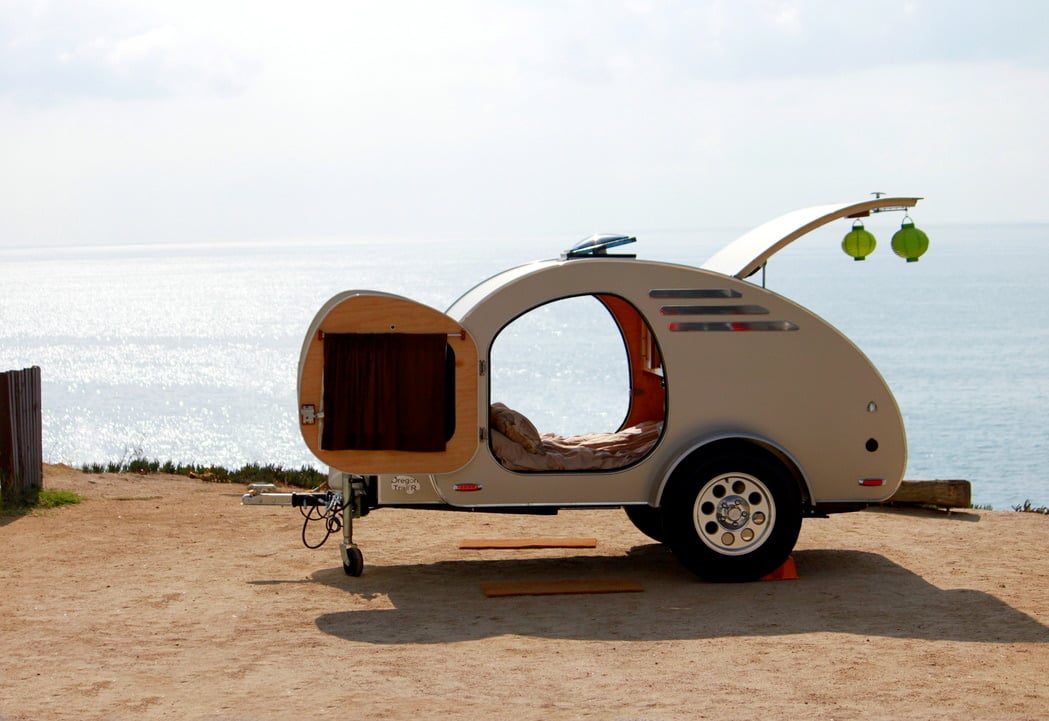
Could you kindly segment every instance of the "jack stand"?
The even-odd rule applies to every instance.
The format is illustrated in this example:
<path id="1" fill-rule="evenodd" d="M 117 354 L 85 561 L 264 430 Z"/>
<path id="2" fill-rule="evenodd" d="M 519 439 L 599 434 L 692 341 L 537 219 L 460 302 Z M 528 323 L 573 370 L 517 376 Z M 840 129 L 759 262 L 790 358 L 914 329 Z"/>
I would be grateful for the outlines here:
<path id="1" fill-rule="evenodd" d="M 348 576 L 355 577 L 361 576 L 364 567 L 363 554 L 357 545 L 353 541 L 353 519 L 363 516 L 363 501 L 365 490 L 362 481 L 355 481 L 353 476 L 346 474 L 342 474 L 341 491 L 346 504 L 343 509 L 342 540 L 340 544 L 340 553 L 342 558 L 344 571 Z"/>
<path id="2" fill-rule="evenodd" d="M 366 515 L 369 509 L 367 502 L 368 492 L 367 477 L 342 473 L 329 477 L 329 491 L 302 493 L 277 493 L 274 484 L 263 483 L 251 484 L 249 493 L 242 495 L 242 505 L 288 506 L 298 507 L 306 519 L 303 528 L 303 543 L 309 548 L 318 548 L 341 526 L 343 539 L 340 548 L 344 571 L 347 575 L 357 577 L 363 573 L 363 557 L 361 551 L 353 541 L 352 532 L 353 519 Z M 306 526 L 312 521 L 324 521 L 326 536 L 313 546 L 306 539 Z M 341 510 L 342 516 L 337 515 Z"/>

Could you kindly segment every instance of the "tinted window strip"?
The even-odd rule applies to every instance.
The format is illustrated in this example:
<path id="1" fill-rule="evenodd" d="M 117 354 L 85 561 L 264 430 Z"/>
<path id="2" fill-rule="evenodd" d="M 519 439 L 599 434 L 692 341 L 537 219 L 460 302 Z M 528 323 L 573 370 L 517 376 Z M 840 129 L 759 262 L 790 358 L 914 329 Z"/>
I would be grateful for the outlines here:
<path id="1" fill-rule="evenodd" d="M 673 332 L 704 331 L 794 331 L 799 329 L 798 325 L 789 321 L 750 321 L 728 322 L 713 322 L 689 321 L 687 322 L 674 322 L 669 324 L 669 330 Z"/>

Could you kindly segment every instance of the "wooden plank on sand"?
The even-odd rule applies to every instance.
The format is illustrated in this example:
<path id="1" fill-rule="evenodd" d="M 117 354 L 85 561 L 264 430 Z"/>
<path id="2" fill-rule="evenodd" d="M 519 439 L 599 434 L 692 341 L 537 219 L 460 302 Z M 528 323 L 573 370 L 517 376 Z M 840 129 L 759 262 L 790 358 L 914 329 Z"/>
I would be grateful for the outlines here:
<path id="1" fill-rule="evenodd" d="M 607 578 L 605 579 L 572 579 L 545 581 L 519 582 L 481 582 L 481 589 L 486 597 L 497 597 L 531 595 L 594 594 L 630 592 L 640 592 L 644 590 L 635 580 Z"/>
<path id="2" fill-rule="evenodd" d="M 472 550 L 491 549 L 529 549 L 552 548 L 595 548 L 597 544 L 597 538 L 518 538 L 516 539 L 463 539 L 460 543 L 459 548 Z"/>

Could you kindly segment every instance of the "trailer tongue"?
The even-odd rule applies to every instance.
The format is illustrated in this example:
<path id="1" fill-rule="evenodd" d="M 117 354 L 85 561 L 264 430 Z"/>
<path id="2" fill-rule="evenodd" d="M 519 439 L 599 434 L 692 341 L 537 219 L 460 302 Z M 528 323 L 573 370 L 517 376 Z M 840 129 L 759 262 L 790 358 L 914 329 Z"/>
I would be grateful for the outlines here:
<path id="1" fill-rule="evenodd" d="M 359 577 L 363 571 L 363 555 L 352 539 L 353 519 L 365 516 L 370 509 L 365 500 L 367 494 L 365 478 L 341 474 L 341 488 L 337 490 L 286 493 L 278 492 L 273 484 L 251 484 L 248 492 L 242 496 L 242 504 L 252 506 L 287 506 L 299 508 L 304 518 L 302 530 L 302 542 L 307 548 L 316 549 L 324 545 L 331 535 L 341 532 L 342 539 L 340 548 L 345 574 Z M 323 534 L 319 541 L 310 543 L 308 532 L 311 524 L 322 524 Z"/>

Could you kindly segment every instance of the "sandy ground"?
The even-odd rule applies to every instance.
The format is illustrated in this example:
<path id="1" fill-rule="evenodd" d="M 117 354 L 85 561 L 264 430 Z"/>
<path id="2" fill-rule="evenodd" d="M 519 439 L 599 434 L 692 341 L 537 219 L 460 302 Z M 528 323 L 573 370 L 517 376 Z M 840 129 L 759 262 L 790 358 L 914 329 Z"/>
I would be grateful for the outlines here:
<path id="1" fill-rule="evenodd" d="M 367 566 L 361 578 L 344 576 L 335 539 L 316 552 L 301 546 L 298 510 L 240 506 L 242 488 L 165 476 L 90 475 L 49 465 L 44 485 L 81 492 L 87 502 L 0 522 L 0 720 L 78 719 L 553 719 L 1042 719 L 1049 716 L 1049 517 L 1008 512 L 871 511 L 805 522 L 795 557 L 800 579 L 735 585 L 705 584 L 688 575 L 665 549 L 636 532 L 620 511 L 576 511 L 543 518 L 380 509 L 355 525 Z M 486 599 L 480 582 L 610 577 L 636 579 L 643 593 Z M 462 551 L 460 539 L 593 535 L 597 549 Z"/>

